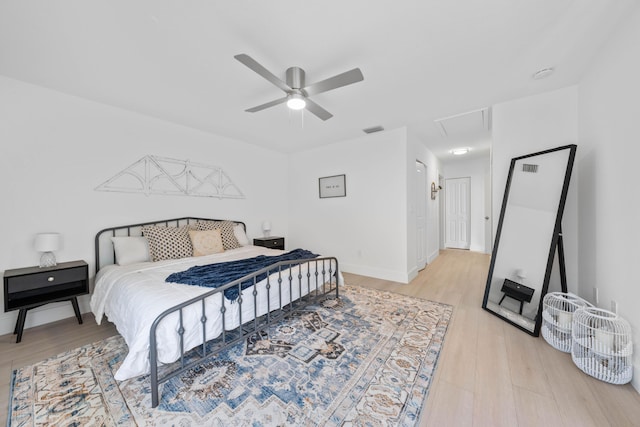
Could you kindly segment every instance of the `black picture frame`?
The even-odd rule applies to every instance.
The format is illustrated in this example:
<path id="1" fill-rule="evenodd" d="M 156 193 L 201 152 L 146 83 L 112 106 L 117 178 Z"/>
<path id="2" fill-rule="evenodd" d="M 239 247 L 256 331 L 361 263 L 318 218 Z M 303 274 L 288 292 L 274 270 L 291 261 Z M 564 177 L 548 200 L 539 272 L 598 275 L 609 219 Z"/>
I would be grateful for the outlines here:
<path id="1" fill-rule="evenodd" d="M 346 197 L 346 177 L 345 173 L 340 175 L 336 175 L 324 177 L 319 178 L 319 198 L 323 199 L 323 198 Z"/>

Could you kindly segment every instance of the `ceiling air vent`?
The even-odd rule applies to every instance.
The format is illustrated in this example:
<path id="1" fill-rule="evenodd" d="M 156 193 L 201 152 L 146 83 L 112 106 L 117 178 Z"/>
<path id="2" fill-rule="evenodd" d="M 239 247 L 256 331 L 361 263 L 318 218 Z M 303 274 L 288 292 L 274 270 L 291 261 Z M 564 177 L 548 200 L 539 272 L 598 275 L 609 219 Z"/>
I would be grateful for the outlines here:
<path id="1" fill-rule="evenodd" d="M 381 126 L 375 126 L 373 127 L 363 129 L 363 132 L 369 134 L 382 131 L 385 129 Z"/>
<path id="2" fill-rule="evenodd" d="M 538 169 L 538 165 L 532 164 L 523 164 L 522 167 L 522 171 L 525 172 L 533 173 L 537 173 Z"/>

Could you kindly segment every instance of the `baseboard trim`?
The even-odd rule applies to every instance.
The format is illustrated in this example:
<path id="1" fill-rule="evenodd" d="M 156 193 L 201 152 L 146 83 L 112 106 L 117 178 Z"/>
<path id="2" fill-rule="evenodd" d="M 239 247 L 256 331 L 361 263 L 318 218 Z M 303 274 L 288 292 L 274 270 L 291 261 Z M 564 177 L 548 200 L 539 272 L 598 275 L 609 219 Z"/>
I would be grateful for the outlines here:
<path id="1" fill-rule="evenodd" d="M 409 283 L 418 276 L 419 271 L 416 266 L 413 269 L 408 272 L 407 277 L 408 281 L 406 282 Z"/>
<path id="2" fill-rule="evenodd" d="M 410 280 L 409 279 L 410 273 L 379 269 L 360 265 L 340 263 L 341 271 L 354 274 L 371 277 L 379 279 L 392 281 L 402 284 L 408 284 Z"/>

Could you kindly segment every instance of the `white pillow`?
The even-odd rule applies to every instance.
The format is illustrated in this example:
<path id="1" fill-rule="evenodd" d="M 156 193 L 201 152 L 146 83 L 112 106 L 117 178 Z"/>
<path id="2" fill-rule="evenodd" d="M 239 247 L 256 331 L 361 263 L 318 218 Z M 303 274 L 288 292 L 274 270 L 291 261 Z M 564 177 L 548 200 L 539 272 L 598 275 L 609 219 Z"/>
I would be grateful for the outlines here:
<path id="1" fill-rule="evenodd" d="M 250 244 L 250 243 L 243 226 L 240 224 L 238 224 L 233 227 L 233 231 L 236 238 L 238 242 L 241 246 L 246 246 Z"/>
<path id="2" fill-rule="evenodd" d="M 145 237 L 116 236 L 111 238 L 114 246 L 115 254 L 115 260 L 117 264 L 122 266 L 140 262 L 150 262 L 150 257 L 148 241 Z"/>

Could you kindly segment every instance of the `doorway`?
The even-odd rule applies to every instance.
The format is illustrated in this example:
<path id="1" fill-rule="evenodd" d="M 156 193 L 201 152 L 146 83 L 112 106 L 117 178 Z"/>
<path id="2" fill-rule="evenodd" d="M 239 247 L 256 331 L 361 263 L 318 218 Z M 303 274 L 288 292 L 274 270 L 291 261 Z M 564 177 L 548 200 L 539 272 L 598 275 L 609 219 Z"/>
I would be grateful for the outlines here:
<path id="1" fill-rule="evenodd" d="M 447 179 L 445 187 L 446 200 L 445 217 L 446 215 L 445 238 L 445 246 L 449 248 L 466 249 L 470 249 L 470 177 Z"/>
<path id="2" fill-rule="evenodd" d="M 421 270 L 425 268 L 427 263 L 427 197 L 428 193 L 427 176 L 427 170 L 426 165 L 419 161 L 416 161 L 416 227 L 417 233 L 416 237 L 417 269 Z"/>
<path id="3" fill-rule="evenodd" d="M 445 229 L 446 217 L 445 213 L 446 199 L 446 191 L 440 191 L 438 194 L 438 199 L 439 231 L 438 233 L 439 237 L 439 243 L 438 247 L 440 251 L 446 248 L 445 244 L 446 240 L 445 235 Z M 446 181 L 443 175 L 438 175 L 438 183 L 441 190 L 445 188 Z"/>
<path id="4" fill-rule="evenodd" d="M 485 231 L 485 253 L 490 254 L 492 253 L 492 247 L 493 243 L 492 234 L 492 207 L 491 184 L 491 177 L 490 170 L 487 170 L 485 175 L 484 198 L 484 209 Z"/>

